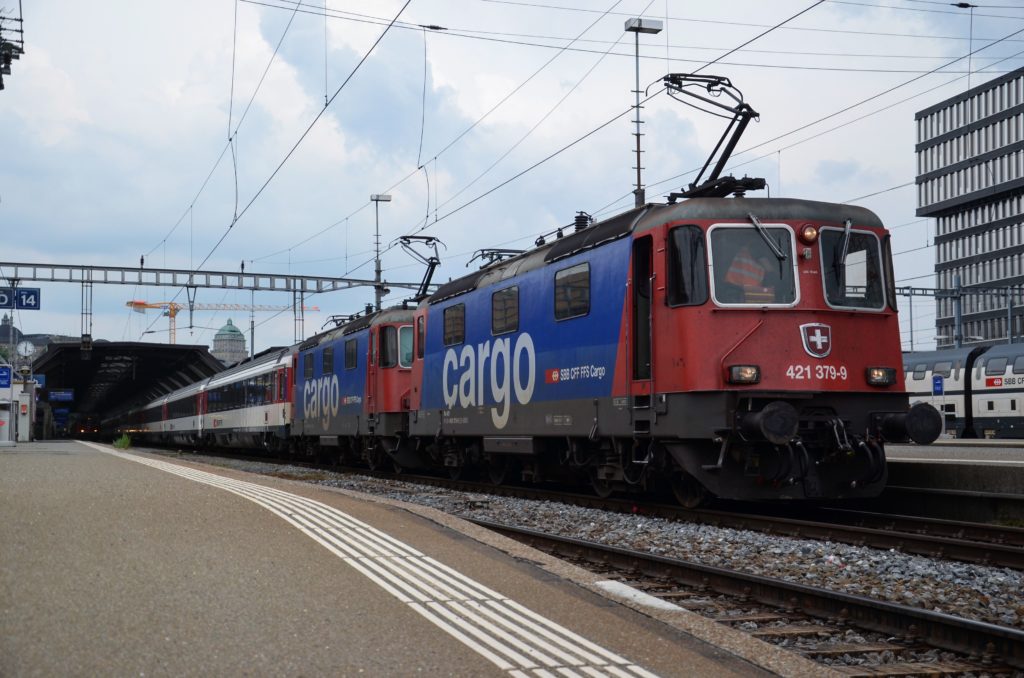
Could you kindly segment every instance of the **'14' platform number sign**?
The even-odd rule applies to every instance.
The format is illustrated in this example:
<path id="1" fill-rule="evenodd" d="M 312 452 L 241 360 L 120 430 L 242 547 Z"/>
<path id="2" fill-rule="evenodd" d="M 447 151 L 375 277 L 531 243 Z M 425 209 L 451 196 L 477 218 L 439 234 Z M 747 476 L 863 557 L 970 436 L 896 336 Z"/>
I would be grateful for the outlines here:
<path id="1" fill-rule="evenodd" d="M 0 309 L 5 309 L 40 310 L 40 288 L 0 288 Z"/>

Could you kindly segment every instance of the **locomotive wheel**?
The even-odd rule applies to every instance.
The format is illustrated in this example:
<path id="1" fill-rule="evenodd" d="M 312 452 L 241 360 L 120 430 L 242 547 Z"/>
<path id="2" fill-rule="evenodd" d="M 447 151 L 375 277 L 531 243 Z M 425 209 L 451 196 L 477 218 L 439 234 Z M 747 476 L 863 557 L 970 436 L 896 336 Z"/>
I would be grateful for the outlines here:
<path id="1" fill-rule="evenodd" d="M 506 455 L 495 455 L 488 460 L 487 469 L 487 474 L 491 483 L 495 485 L 503 485 L 510 479 L 513 463 Z"/>
<path id="2" fill-rule="evenodd" d="M 377 445 L 371 445 L 366 452 L 366 458 L 369 469 L 376 472 L 390 470 L 391 458 Z"/>
<path id="3" fill-rule="evenodd" d="M 683 506 L 691 509 L 696 508 L 703 504 L 707 499 L 708 495 L 706 489 L 691 475 L 683 471 L 679 471 L 672 475 L 671 483 L 673 494 L 677 501 Z"/>
<path id="4" fill-rule="evenodd" d="M 590 479 L 590 483 L 596 495 L 602 499 L 606 499 L 612 495 L 615 489 L 612 481 L 598 477 L 596 468 L 592 468 L 589 475 Z"/>

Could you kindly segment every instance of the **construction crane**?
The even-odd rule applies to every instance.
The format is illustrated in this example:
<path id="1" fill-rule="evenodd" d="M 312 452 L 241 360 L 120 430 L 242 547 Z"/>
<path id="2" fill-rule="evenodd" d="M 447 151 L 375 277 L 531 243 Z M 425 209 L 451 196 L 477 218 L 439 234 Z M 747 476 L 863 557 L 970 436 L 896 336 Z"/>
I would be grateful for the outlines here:
<path id="1" fill-rule="evenodd" d="M 182 310 L 190 309 L 189 305 L 182 304 L 175 302 L 150 302 L 139 300 L 126 301 L 126 306 L 138 313 L 144 313 L 148 309 L 156 309 L 161 310 L 163 315 L 169 317 L 169 344 L 176 344 L 176 316 Z M 281 305 L 216 304 L 192 303 L 191 310 L 212 311 L 226 310 L 231 311 L 267 312 L 277 312 L 292 309 L 291 305 Z M 318 306 L 303 306 L 303 311 L 320 311 Z"/>

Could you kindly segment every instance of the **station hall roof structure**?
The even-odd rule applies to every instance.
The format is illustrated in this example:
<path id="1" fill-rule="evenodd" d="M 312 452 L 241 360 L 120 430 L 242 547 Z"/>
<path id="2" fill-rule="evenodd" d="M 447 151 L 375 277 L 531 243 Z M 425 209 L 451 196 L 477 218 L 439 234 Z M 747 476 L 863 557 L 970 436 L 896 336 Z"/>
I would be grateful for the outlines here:
<path id="1" fill-rule="evenodd" d="M 133 342 L 110 342 L 96 341 L 90 350 L 84 352 L 80 343 L 53 343 L 33 364 L 33 373 L 46 375 L 45 390 L 74 389 L 74 398 L 70 409 L 80 417 L 102 418 L 151 401 L 173 390 L 186 386 L 223 370 L 223 364 L 210 354 L 206 346 Z"/>

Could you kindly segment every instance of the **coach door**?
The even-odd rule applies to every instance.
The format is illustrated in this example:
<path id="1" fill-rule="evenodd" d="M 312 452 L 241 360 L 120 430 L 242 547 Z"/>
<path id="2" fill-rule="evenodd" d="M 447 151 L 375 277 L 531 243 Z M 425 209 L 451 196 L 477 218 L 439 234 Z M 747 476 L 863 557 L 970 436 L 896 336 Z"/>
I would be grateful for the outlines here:
<path id="1" fill-rule="evenodd" d="M 634 240 L 632 258 L 632 276 L 631 280 L 632 298 L 631 330 L 630 334 L 632 359 L 631 406 L 634 412 L 634 432 L 639 433 L 649 433 L 652 383 L 653 328 L 652 324 L 653 256 L 653 240 L 650 235 Z"/>

